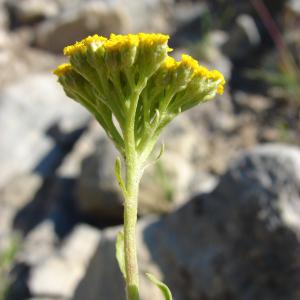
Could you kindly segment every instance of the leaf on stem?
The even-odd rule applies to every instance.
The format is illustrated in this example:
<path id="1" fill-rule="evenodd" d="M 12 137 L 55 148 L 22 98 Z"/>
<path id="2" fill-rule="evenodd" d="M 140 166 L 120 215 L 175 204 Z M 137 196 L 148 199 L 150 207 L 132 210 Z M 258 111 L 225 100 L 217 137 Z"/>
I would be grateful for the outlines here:
<path id="1" fill-rule="evenodd" d="M 115 175 L 119 185 L 124 195 L 125 197 L 127 193 L 127 192 L 124 182 L 122 178 L 121 165 L 121 161 L 120 157 L 117 157 L 116 161 L 115 162 Z"/>
<path id="2" fill-rule="evenodd" d="M 163 142 L 161 145 L 160 151 L 158 155 L 155 160 L 156 163 L 159 159 L 160 159 L 163 154 L 165 150 L 165 145 Z"/>
<path id="3" fill-rule="evenodd" d="M 126 279 L 125 262 L 124 244 L 124 233 L 122 229 L 118 234 L 117 236 L 116 243 L 116 258 L 118 262 L 119 267 L 122 273 L 124 278 Z"/>
<path id="4" fill-rule="evenodd" d="M 163 295 L 165 300 L 172 300 L 172 295 L 167 285 L 160 281 L 154 276 L 152 274 L 146 273 L 146 275 L 150 281 L 156 285 L 161 291 Z"/>

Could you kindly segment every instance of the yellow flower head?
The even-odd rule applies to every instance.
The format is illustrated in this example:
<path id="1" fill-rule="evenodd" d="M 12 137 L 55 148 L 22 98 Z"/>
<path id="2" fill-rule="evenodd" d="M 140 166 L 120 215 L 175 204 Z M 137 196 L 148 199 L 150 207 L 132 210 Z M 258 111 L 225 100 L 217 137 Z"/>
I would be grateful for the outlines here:
<path id="1" fill-rule="evenodd" d="M 87 49 L 87 45 L 88 46 L 93 43 L 100 44 L 102 44 L 107 41 L 107 38 L 94 34 L 96 35 L 86 37 L 80 41 L 75 42 L 75 44 L 71 45 L 65 47 L 63 52 L 65 56 L 71 56 L 77 53 L 85 53 Z"/>
<path id="2" fill-rule="evenodd" d="M 181 59 L 181 64 L 186 67 L 191 68 L 195 73 L 196 71 L 199 67 L 198 61 L 194 59 L 190 56 L 185 54 L 183 54 L 181 58 L 182 60 Z"/>
<path id="3" fill-rule="evenodd" d="M 72 67 L 70 63 L 64 63 L 60 65 L 53 71 L 53 75 L 54 74 L 60 77 L 61 76 L 65 75 L 68 71 L 72 70 Z"/>
<path id="4" fill-rule="evenodd" d="M 139 33 L 138 36 L 141 43 L 141 44 L 149 46 L 152 46 L 158 44 L 164 44 L 168 41 L 169 37 L 169 35 L 159 34 L 151 33 L 153 34 Z"/>
<path id="5" fill-rule="evenodd" d="M 210 71 L 208 78 L 213 80 L 217 82 L 218 82 L 217 93 L 221 95 L 223 94 L 224 90 L 224 86 L 226 82 L 222 73 L 217 70 L 214 70 Z"/>
<path id="6" fill-rule="evenodd" d="M 211 80 L 215 82 L 217 82 L 217 88 L 216 92 L 221 95 L 223 94 L 224 90 L 224 86 L 226 82 L 223 75 L 219 71 L 215 70 L 209 70 L 203 66 L 199 65 L 195 72 L 195 76 L 197 76 L 204 79 Z"/>
<path id="7" fill-rule="evenodd" d="M 107 38 L 103 37 L 104 36 L 100 36 L 96 34 L 95 35 L 86 37 L 87 38 L 85 38 L 80 42 L 82 43 L 86 46 L 87 46 L 93 43 L 97 43 L 102 44 L 107 41 Z"/>
<path id="8" fill-rule="evenodd" d="M 137 123 L 134 127 L 137 131 L 136 136 L 137 143 L 145 143 L 146 135 L 150 132 L 155 132 L 156 128 L 149 130 L 150 127 L 157 126 L 157 130 L 161 130 L 168 122 L 178 114 L 200 103 L 213 98 L 217 93 L 222 94 L 224 89 L 225 80 L 222 74 L 215 70 L 210 71 L 189 55 L 183 54 L 179 62 L 167 54 L 171 50 L 168 46 L 169 35 L 150 33 L 139 33 L 135 34 L 120 35 L 112 34 L 108 38 L 95 34 L 64 48 L 64 54 L 69 57 L 69 63 L 61 65 L 54 71 L 68 96 L 85 106 L 96 118 L 120 151 L 124 153 L 124 142 L 122 134 L 125 130 L 129 114 L 134 108 L 137 114 L 134 118 Z M 118 122 L 118 128 L 116 128 L 112 118 Z M 159 137 L 156 133 L 152 136 Z"/>
<path id="9" fill-rule="evenodd" d="M 64 49 L 64 55 L 66 56 L 70 56 L 76 53 L 80 52 L 84 53 L 86 50 L 86 46 L 82 41 L 78 42 L 78 40 L 75 44 L 67 46 Z"/>
<path id="10" fill-rule="evenodd" d="M 169 56 L 164 60 L 164 61 L 162 65 L 162 67 L 168 70 L 175 70 L 178 66 L 180 63 L 178 62 L 173 58 Z"/>
<path id="11" fill-rule="evenodd" d="M 120 50 L 126 48 L 130 48 L 136 46 L 138 46 L 139 42 L 138 36 L 133 34 L 123 35 L 119 35 L 111 34 L 110 38 L 104 43 L 104 48 L 109 51 L 115 51 Z"/>

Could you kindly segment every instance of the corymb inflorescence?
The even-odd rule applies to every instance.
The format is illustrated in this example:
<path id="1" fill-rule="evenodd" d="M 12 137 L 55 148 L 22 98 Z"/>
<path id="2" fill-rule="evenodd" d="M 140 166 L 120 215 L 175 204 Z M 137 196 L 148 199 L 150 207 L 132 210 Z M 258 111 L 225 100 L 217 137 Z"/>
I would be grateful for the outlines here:
<path id="1" fill-rule="evenodd" d="M 124 156 L 124 132 L 127 116 L 132 108 L 130 104 L 134 101 L 135 121 L 135 138 L 136 148 L 142 151 L 147 143 L 157 139 L 162 128 L 172 120 L 177 114 L 214 97 L 216 93 L 222 94 L 225 81 L 222 74 L 216 70 L 211 71 L 200 65 L 191 57 L 184 54 L 180 62 L 167 55 L 171 50 L 167 44 L 169 36 L 161 34 L 141 34 L 116 35 L 112 34 L 109 39 L 98 35 L 90 36 L 72 45 L 65 47 L 64 54 L 69 57 L 70 63 L 61 65 L 54 71 L 68 96 L 79 102 L 93 114 L 120 151 Z M 118 129 L 112 120 L 114 116 L 119 124 Z"/>

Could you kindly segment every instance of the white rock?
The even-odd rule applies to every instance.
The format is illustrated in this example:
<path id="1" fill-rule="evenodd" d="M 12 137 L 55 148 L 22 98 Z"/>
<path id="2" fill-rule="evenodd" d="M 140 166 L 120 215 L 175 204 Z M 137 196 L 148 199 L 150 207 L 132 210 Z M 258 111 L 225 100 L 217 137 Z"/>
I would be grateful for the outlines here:
<path id="1" fill-rule="evenodd" d="M 33 229 L 26 237 L 22 246 L 22 250 L 19 256 L 19 260 L 31 266 L 31 268 L 44 262 L 47 258 L 53 254 L 58 244 L 58 239 L 55 233 L 54 224 L 50 220 L 46 220 Z"/>
<path id="2" fill-rule="evenodd" d="M 49 297 L 54 297 L 71 298 L 77 286 L 84 275 L 88 264 L 92 258 L 100 240 L 100 232 L 86 225 L 78 225 L 64 243 L 61 249 L 56 253 L 32 269 L 28 283 L 30 293 L 36 297 L 46 295 Z"/>
<path id="3" fill-rule="evenodd" d="M 75 144 L 71 151 L 65 158 L 62 163 L 57 170 L 57 174 L 62 177 L 75 178 L 79 177 L 81 170 L 82 161 L 88 156 L 92 154 L 95 150 L 96 145 L 98 140 L 104 137 L 105 134 L 104 131 L 95 120 L 93 120 L 86 131 L 83 134 Z"/>
<path id="4" fill-rule="evenodd" d="M 10 85 L 0 91 L 0 126 L 5 129 L 0 137 L 0 145 L 1 149 L 0 160 L 1 167 L 0 186 L 18 174 L 34 169 L 54 147 L 55 141 L 50 137 L 46 133 L 48 129 L 55 125 L 59 126 L 65 122 L 68 122 L 70 131 L 80 128 L 87 122 L 88 114 L 82 107 L 65 96 L 62 88 L 56 81 L 55 76 L 44 74 L 32 74 L 23 80 Z"/>
<path id="5" fill-rule="evenodd" d="M 13 234 L 14 220 L 18 211 L 19 211 L 27 205 L 28 205 L 34 196 L 40 188 L 42 184 L 42 179 L 40 176 L 33 174 L 23 174 L 22 176 L 17 176 L 5 184 L 0 190 L 0 207 L 1 205 L 0 214 L 0 252 L 5 246 L 10 241 Z"/>

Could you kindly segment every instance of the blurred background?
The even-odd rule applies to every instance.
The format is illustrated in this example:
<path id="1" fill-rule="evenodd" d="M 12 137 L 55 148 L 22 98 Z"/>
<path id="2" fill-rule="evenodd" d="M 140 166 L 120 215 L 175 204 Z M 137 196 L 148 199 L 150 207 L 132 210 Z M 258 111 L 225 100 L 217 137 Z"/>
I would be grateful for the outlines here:
<path id="1" fill-rule="evenodd" d="M 141 300 L 162 300 L 159 291 L 144 279 L 143 273 L 149 271 L 167 283 L 173 292 L 175 300 L 300 300 L 300 149 L 299 113 L 300 103 L 300 0 L 87 0 L 0 0 L 0 261 L 0 300 L 122 300 L 124 285 L 114 257 L 114 240 L 122 220 L 122 199 L 112 170 L 117 153 L 100 128 L 84 109 L 66 97 L 51 71 L 64 60 L 61 54 L 64 46 L 91 34 L 107 35 L 111 33 L 160 32 L 171 34 L 170 46 L 175 49 L 172 55 L 179 58 L 183 52 L 192 55 L 203 65 L 220 70 L 225 76 L 227 83 L 224 95 L 210 102 L 195 108 L 179 117 L 166 129 L 162 138 L 167 148 L 163 157 L 146 171 L 141 185 L 138 229 L 139 257 L 141 273 Z"/>

